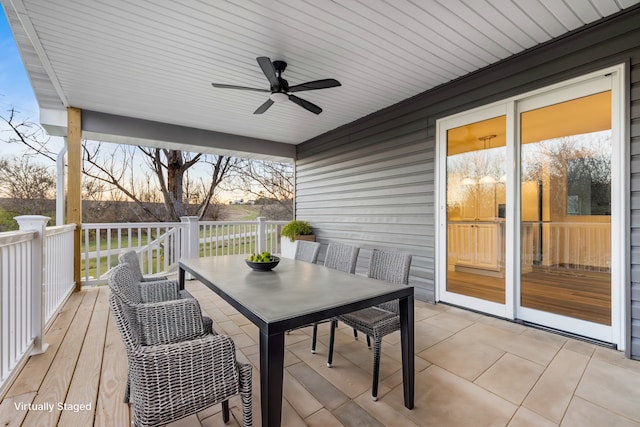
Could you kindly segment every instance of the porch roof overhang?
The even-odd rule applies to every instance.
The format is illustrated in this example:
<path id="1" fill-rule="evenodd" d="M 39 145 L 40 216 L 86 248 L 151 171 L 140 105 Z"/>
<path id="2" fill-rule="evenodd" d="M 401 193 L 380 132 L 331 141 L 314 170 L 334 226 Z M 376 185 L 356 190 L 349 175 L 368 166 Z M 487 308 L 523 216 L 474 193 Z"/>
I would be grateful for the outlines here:
<path id="1" fill-rule="evenodd" d="M 262 3 L 245 1 L 193 2 L 131 2 L 126 0 L 73 2 L 41 0 L 0 0 L 6 13 L 40 108 L 40 122 L 51 135 L 66 136 L 66 107 L 81 108 L 83 138 L 102 141 L 276 160 L 295 159 L 296 145 L 317 136 L 596 21 L 636 5 L 640 0 L 529 0 L 466 2 L 432 0 L 428 2 L 367 2 L 291 1 Z M 342 87 L 304 92 L 300 96 L 324 108 L 318 117 L 290 102 L 274 105 L 264 114 L 254 116 L 253 111 L 266 100 L 267 93 L 212 88 L 212 82 L 268 89 L 268 84 L 255 59 L 260 55 L 289 62 L 284 77 L 292 84 L 333 77 L 342 83 Z"/>

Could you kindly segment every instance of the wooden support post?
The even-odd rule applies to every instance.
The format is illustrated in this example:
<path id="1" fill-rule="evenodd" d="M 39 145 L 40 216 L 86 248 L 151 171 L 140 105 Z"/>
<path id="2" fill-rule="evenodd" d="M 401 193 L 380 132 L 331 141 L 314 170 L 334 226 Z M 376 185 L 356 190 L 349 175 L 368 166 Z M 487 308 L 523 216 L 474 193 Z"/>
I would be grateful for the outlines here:
<path id="1" fill-rule="evenodd" d="M 81 244 L 82 204 L 81 188 L 82 168 L 82 146 L 81 109 L 70 107 L 67 110 L 68 121 L 67 134 L 68 151 L 67 156 L 68 165 L 67 178 L 67 219 L 66 223 L 76 223 L 76 228 L 74 234 L 74 271 L 75 291 L 81 290 Z"/>

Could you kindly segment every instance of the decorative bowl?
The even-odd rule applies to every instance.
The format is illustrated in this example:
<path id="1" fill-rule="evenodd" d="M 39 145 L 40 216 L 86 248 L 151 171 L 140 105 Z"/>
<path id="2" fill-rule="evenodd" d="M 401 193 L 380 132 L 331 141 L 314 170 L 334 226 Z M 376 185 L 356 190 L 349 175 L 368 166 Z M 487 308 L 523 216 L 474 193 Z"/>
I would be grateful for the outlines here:
<path id="1" fill-rule="evenodd" d="M 255 271 L 270 271 L 279 264 L 280 258 L 276 256 L 271 256 L 271 262 L 253 262 L 245 259 L 246 264 Z"/>

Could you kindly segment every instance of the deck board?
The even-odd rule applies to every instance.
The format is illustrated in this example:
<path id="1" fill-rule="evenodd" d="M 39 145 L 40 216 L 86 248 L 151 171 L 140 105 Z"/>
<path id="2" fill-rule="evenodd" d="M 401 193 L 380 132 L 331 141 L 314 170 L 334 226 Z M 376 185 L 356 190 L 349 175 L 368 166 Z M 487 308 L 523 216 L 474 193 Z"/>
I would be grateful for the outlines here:
<path id="1" fill-rule="evenodd" d="M 36 391 L 12 397 L 5 398 L 0 405 L 0 425 L 4 427 L 14 427 L 21 426 L 28 412 L 27 409 L 18 408 L 14 405 L 22 403 L 32 403 L 37 394 Z"/>
<path id="2" fill-rule="evenodd" d="M 58 404 L 64 404 L 70 387 L 72 376 L 75 371 L 82 346 L 86 335 L 98 292 L 90 291 L 82 293 L 83 298 L 54 359 L 38 391 L 34 404 L 46 404 L 53 405 L 53 410 L 30 411 L 25 420 L 26 425 L 39 425 L 46 426 L 57 425 L 62 411 L 58 408 Z"/>
<path id="3" fill-rule="evenodd" d="M 124 397 L 127 378 L 127 360 L 126 351 L 113 317 L 110 313 L 109 315 L 101 370 L 101 377 L 99 386 L 94 425 L 98 427 L 124 426 L 129 425 L 129 419 L 130 415 L 129 406 L 124 403 Z M 109 293 L 106 289 L 104 293 Z"/>
<path id="4" fill-rule="evenodd" d="M 62 411 L 59 422 L 61 425 L 80 426 L 93 424 L 100 379 L 109 312 L 105 306 L 109 295 L 104 288 L 97 295 L 94 309 L 91 314 L 87 332 L 82 346 L 68 392 L 64 400 L 66 405 L 79 405 L 70 410 Z"/>
<path id="5" fill-rule="evenodd" d="M 72 320 L 83 298 L 83 293 L 74 293 L 69 298 L 62 309 L 58 314 L 45 334 L 44 341 L 49 346 L 44 354 L 32 356 L 27 362 L 23 370 L 26 370 L 31 374 L 27 376 L 23 375 L 19 376 L 8 391 L 7 396 L 17 396 L 26 393 L 38 391 L 57 353 Z"/>

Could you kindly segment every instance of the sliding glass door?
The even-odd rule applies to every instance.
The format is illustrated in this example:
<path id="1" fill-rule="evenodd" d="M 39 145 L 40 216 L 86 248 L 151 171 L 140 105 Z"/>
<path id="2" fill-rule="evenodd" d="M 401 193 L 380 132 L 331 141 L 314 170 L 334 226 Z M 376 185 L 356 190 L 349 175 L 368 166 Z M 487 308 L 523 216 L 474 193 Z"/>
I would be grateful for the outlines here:
<path id="1" fill-rule="evenodd" d="M 447 240 L 446 263 L 447 274 L 444 291 L 451 302 L 502 316 L 505 302 L 505 230 L 507 143 L 506 123 L 507 118 L 503 108 L 481 111 L 480 114 L 462 117 L 459 123 L 451 122 L 452 126 L 446 130 L 446 220 Z"/>
<path id="2" fill-rule="evenodd" d="M 613 191 L 625 185 L 619 127 L 619 71 L 595 76 L 438 121 L 440 191 L 438 217 L 438 296 L 439 300 L 504 317 L 518 319 L 609 342 L 620 342 L 621 279 L 624 266 L 624 246 L 613 230 L 623 230 L 624 193 Z"/>
<path id="3" fill-rule="evenodd" d="M 600 79 L 595 82 L 525 100 L 518 104 L 520 156 L 520 288 L 517 313 L 519 318 L 548 326 L 602 339 L 607 339 L 612 321 L 612 231 L 612 95 L 610 79 Z"/>

